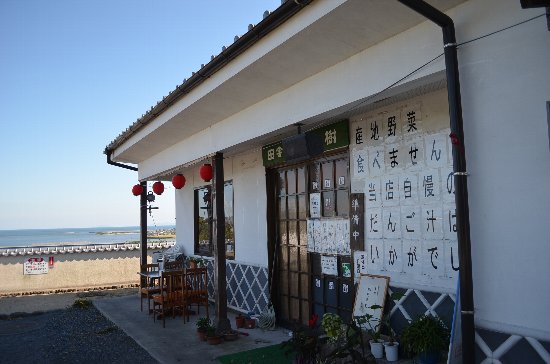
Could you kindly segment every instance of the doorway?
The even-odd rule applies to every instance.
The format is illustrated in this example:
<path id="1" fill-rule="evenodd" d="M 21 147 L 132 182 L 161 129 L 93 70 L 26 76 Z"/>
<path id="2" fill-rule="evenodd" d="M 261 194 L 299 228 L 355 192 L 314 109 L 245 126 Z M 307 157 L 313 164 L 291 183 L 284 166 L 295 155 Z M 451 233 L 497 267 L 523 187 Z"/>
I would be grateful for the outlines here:
<path id="1" fill-rule="evenodd" d="M 314 312 L 321 317 L 326 312 L 337 313 L 345 319 L 351 318 L 354 293 L 353 277 L 343 269 L 338 269 L 338 275 L 323 274 L 321 266 L 321 254 L 308 251 L 307 231 L 308 219 L 312 218 L 310 212 L 310 193 L 318 194 L 321 202 L 320 211 L 315 218 L 322 219 L 348 219 L 350 208 L 349 158 L 347 154 L 339 154 L 308 161 L 301 164 L 286 166 L 271 171 L 267 175 L 275 180 L 270 186 L 274 191 L 270 195 L 275 201 L 271 204 L 276 212 L 273 216 L 274 223 L 270 230 L 272 249 L 276 254 L 274 262 L 275 266 L 274 276 L 273 299 L 277 313 L 278 322 L 283 326 L 291 328 L 296 324 L 306 325 Z M 350 256 L 336 256 L 338 266 L 342 267 L 344 263 L 350 268 L 352 261 Z"/>

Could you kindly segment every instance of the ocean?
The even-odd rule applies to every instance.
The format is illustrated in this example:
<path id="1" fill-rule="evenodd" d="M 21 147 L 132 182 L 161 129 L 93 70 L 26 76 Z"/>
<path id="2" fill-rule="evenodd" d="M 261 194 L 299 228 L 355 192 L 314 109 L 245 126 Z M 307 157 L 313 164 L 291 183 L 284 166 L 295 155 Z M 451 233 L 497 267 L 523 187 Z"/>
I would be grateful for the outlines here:
<path id="1" fill-rule="evenodd" d="M 68 244 L 72 243 L 79 244 L 89 243 L 96 244 L 106 244 L 121 243 L 140 240 L 140 230 L 139 226 L 131 226 L 129 227 L 105 227 L 83 228 L 42 229 L 2 230 L 0 230 L 0 247 L 18 247 L 59 244 Z M 174 229 L 176 226 L 149 226 L 148 230 L 165 230 Z"/>

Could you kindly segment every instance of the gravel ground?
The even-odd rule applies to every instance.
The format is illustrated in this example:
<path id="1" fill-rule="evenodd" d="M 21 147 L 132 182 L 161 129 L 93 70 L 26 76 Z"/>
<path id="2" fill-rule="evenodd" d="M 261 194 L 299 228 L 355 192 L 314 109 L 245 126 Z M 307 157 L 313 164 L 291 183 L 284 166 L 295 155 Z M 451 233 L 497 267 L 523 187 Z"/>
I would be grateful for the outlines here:
<path id="1" fill-rule="evenodd" d="M 101 314 L 94 306 L 84 308 L 71 307 L 66 309 L 34 314 L 14 314 L 4 317 L 0 321 L 0 363 L 147 363 L 158 363 L 145 350 Z"/>

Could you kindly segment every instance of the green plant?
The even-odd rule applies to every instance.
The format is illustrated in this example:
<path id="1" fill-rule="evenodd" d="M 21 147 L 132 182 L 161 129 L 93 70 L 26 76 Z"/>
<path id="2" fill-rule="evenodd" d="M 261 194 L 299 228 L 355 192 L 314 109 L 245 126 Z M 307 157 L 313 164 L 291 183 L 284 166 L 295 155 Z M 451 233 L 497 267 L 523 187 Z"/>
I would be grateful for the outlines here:
<path id="1" fill-rule="evenodd" d="M 200 257 L 197 257 L 193 256 L 188 258 L 189 262 L 194 263 L 198 266 L 196 267 L 201 267 L 205 266 L 206 262 L 204 258 Z"/>
<path id="2" fill-rule="evenodd" d="M 197 320 L 196 324 L 198 331 L 201 331 L 206 332 L 211 325 L 211 322 L 209 318 L 203 317 Z"/>
<path id="3" fill-rule="evenodd" d="M 212 337 L 217 336 L 217 331 L 215 326 L 211 325 L 209 325 L 206 330 L 206 333 L 207 337 Z"/>
<path id="4" fill-rule="evenodd" d="M 322 320 L 321 325 L 324 330 L 326 334 L 330 339 L 330 340 L 335 341 L 339 339 L 343 334 L 345 329 L 343 326 L 343 322 L 340 316 L 332 313 L 324 313 Z"/>
<path id="5" fill-rule="evenodd" d="M 403 347 L 406 352 L 412 355 L 416 355 L 421 353 L 436 352 L 440 352 L 446 350 L 449 344 L 450 331 L 440 318 L 429 315 L 423 315 L 411 321 L 409 325 L 405 327 L 401 333 L 401 342 Z"/>
<path id="6" fill-rule="evenodd" d="M 308 326 L 304 327 L 300 323 L 296 323 L 293 331 L 291 339 L 282 343 L 282 347 L 285 351 L 285 355 L 288 356 L 292 355 L 294 358 L 294 363 L 301 364 L 316 364 L 320 359 L 320 351 L 326 339 L 320 337 L 321 333 L 319 329 L 318 320 L 318 315 L 313 314 L 308 322 Z"/>
<path id="7" fill-rule="evenodd" d="M 354 316 L 354 322 L 358 327 L 366 329 L 369 335 L 370 339 L 376 342 L 380 342 L 381 333 L 380 328 L 382 321 L 371 314 L 366 314 L 361 316 Z M 383 307 L 378 305 L 374 305 L 370 307 L 373 310 L 381 309 Z"/>
<path id="8" fill-rule="evenodd" d="M 385 333 L 388 337 L 388 343 L 389 345 L 393 345 L 395 344 L 397 340 L 397 336 L 395 332 L 391 326 L 390 317 L 390 315 L 386 312 L 387 313 L 383 313 L 381 324 L 383 329 L 385 330 Z M 404 295 L 404 293 L 393 292 L 390 296 L 389 298 L 394 301 L 397 301 L 401 299 Z"/>
<path id="9" fill-rule="evenodd" d="M 75 300 L 72 306 L 75 308 L 83 309 L 87 309 L 91 307 L 92 306 L 92 302 L 90 300 L 84 299 L 78 299 L 76 300 Z"/>

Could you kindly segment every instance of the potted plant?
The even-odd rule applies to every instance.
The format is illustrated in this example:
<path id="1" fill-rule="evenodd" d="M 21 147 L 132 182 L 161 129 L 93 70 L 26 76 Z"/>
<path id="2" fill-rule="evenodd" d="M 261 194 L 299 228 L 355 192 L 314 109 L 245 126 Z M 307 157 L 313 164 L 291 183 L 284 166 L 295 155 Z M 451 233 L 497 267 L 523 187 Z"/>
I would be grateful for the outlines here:
<path id="1" fill-rule="evenodd" d="M 208 344 L 213 345 L 217 345 L 221 343 L 222 336 L 218 334 L 215 326 L 210 325 L 207 329 L 206 334 L 206 336 Z"/>
<path id="2" fill-rule="evenodd" d="M 243 314 L 238 314 L 235 319 L 236 324 L 236 328 L 243 328 L 245 325 L 245 316 L 241 315 Z"/>
<path id="3" fill-rule="evenodd" d="M 238 339 L 238 337 L 239 333 L 237 331 L 229 330 L 225 332 L 222 334 L 224 341 L 234 341 Z"/>
<path id="4" fill-rule="evenodd" d="M 398 352 L 399 344 L 396 339 L 396 335 L 394 331 L 389 324 L 389 317 L 386 322 L 384 319 L 384 325 L 386 326 L 388 335 L 388 340 L 384 344 L 384 349 L 387 361 L 392 362 L 398 360 Z"/>
<path id="5" fill-rule="evenodd" d="M 203 317 L 198 319 L 196 323 L 198 336 L 201 341 L 206 341 L 206 336 L 208 328 L 211 326 L 211 322 L 209 318 Z"/>
<path id="6" fill-rule="evenodd" d="M 449 343 L 450 331 L 440 318 L 429 315 L 423 315 L 411 321 L 409 325 L 404 328 L 401 334 L 401 342 L 404 349 L 407 353 L 417 356 L 418 361 L 422 364 L 435 364 L 440 357 L 441 353 L 448 348 Z"/>
<path id="7" fill-rule="evenodd" d="M 250 329 L 254 329 L 256 324 L 256 320 L 253 318 L 249 316 L 248 316 L 246 317 L 245 318 L 245 328 Z"/>
<path id="8" fill-rule="evenodd" d="M 397 341 L 395 332 L 391 326 L 390 316 L 387 312 L 383 314 L 382 321 L 382 325 L 388 337 L 388 341 L 384 342 L 384 348 L 386 360 L 391 362 L 398 360 L 399 343 Z M 389 298 L 394 301 L 400 300 L 404 295 L 404 293 L 393 292 Z"/>
<path id="9" fill-rule="evenodd" d="M 205 261 L 202 257 L 198 257 L 192 256 L 188 258 L 189 263 L 189 267 L 193 269 L 196 268 L 205 266 Z"/>
<path id="10" fill-rule="evenodd" d="M 378 318 L 376 318 L 371 314 L 366 314 L 362 316 L 356 316 L 354 319 L 357 326 L 362 328 L 366 328 L 370 338 L 370 347 L 372 355 L 377 359 L 383 358 L 384 354 L 384 348 L 380 330 L 381 322 Z M 383 308 L 382 306 L 376 305 L 369 307 L 374 310 Z"/>

